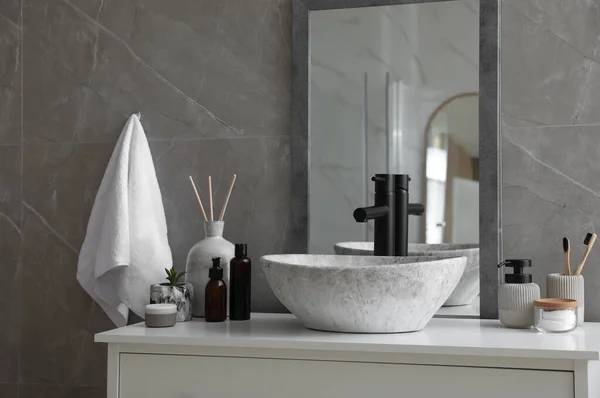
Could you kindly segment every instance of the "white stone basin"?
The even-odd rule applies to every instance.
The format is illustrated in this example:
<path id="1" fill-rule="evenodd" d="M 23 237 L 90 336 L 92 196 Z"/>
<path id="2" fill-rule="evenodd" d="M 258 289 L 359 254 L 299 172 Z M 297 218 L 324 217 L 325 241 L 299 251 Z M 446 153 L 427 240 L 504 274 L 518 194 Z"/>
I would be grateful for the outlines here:
<path id="1" fill-rule="evenodd" d="M 394 333 L 422 330 L 453 291 L 462 275 L 467 261 L 466 257 L 439 258 L 434 256 L 406 257 L 344 256 L 326 255 L 267 255 L 260 259 L 268 283 L 279 300 L 308 328 L 327 331 L 359 333 Z"/>
<path id="2" fill-rule="evenodd" d="M 408 256 L 443 256 L 441 257 L 463 256 L 467 257 L 467 264 L 464 272 L 456 288 L 446 301 L 443 306 L 451 306 L 470 305 L 479 294 L 480 289 L 479 276 L 479 270 L 480 256 L 478 244 L 408 244 Z M 359 255 L 366 256 L 373 255 L 373 251 L 374 246 L 373 242 L 343 242 L 334 245 L 335 253 L 339 255 Z"/>

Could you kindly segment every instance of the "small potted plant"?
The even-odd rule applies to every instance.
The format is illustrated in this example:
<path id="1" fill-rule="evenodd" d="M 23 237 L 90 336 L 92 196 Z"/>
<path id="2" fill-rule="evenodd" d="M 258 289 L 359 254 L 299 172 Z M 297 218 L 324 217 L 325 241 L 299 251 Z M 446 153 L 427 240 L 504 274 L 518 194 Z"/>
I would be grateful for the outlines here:
<path id="1" fill-rule="evenodd" d="M 187 272 L 179 272 L 173 267 L 170 269 L 165 269 L 168 282 L 152 285 L 150 291 L 150 304 L 168 303 L 177 305 L 177 322 L 182 322 L 191 320 L 193 311 L 193 305 L 194 293 L 192 284 L 181 282 L 181 279 Z"/>

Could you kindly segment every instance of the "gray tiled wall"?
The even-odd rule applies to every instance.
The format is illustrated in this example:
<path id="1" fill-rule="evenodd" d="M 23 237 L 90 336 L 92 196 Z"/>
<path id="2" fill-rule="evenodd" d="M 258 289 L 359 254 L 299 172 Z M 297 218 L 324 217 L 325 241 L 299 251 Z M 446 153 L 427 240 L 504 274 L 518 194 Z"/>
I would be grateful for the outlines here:
<path id="1" fill-rule="evenodd" d="M 502 97 L 503 165 L 503 210 L 504 258 L 533 258 L 534 278 L 545 294 L 545 274 L 563 271 L 562 236 L 570 237 L 573 249 L 572 262 L 574 268 L 584 252 L 583 240 L 587 232 L 597 231 L 600 226 L 600 64 L 600 3 L 596 0 L 502 0 L 501 57 Z M 600 321 L 600 247 L 591 253 L 583 273 L 586 280 L 586 321 Z"/>
<path id="2" fill-rule="evenodd" d="M 203 236 L 201 217 L 186 177 L 191 174 L 205 188 L 207 175 L 213 175 L 216 203 L 221 204 L 233 172 L 238 175 L 235 191 L 227 211 L 225 237 L 234 242 L 247 242 L 257 267 L 260 254 L 294 251 L 290 236 L 290 156 L 291 0 L 183 0 L 167 2 L 162 0 L 0 0 L 0 265 L 0 303 L 6 311 L 0 333 L 0 396 L 4 398 L 25 397 L 105 397 L 105 347 L 93 343 L 93 334 L 113 327 L 109 320 L 80 287 L 75 277 L 78 250 L 82 243 L 95 194 L 117 138 L 129 114 L 140 111 L 154 157 L 168 220 L 169 234 L 176 266 L 183 270 L 188 249 Z M 254 309 L 261 311 L 282 311 L 258 271 L 254 273 Z"/>
<path id="3" fill-rule="evenodd" d="M 120 129 L 131 112 L 141 111 L 155 159 L 164 199 L 175 262 L 181 268 L 188 248 L 202 236 L 200 218 L 185 178 L 190 173 L 200 178 L 212 173 L 220 201 L 232 172 L 238 174 L 236 193 L 229 208 L 226 236 L 233 241 L 247 241 L 255 260 L 261 253 L 294 251 L 294 244 L 290 240 L 290 129 L 291 15 L 290 0 L 49 0 L 0 0 L 0 256 L 1 260 L 0 297 L 6 321 L 0 329 L 0 397 L 104 397 L 105 348 L 92 342 L 94 333 L 112 326 L 104 314 L 84 293 L 74 278 L 77 256 L 94 196 Z M 600 163 L 599 4 L 596 0 L 502 0 L 502 97 L 505 257 L 533 257 L 536 280 L 543 286 L 544 274 L 562 269 L 561 236 L 571 236 L 579 258 L 585 233 L 599 225 Z M 596 304 L 600 273 L 596 251 L 585 269 L 588 319 L 600 320 L 600 306 Z M 259 275 L 254 282 L 256 310 L 281 311 Z"/>

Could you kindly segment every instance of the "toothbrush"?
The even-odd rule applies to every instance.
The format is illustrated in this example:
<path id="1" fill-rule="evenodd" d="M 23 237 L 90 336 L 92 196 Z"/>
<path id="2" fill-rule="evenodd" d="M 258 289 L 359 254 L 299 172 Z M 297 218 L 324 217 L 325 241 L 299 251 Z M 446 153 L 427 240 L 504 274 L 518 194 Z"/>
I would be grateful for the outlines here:
<path id="1" fill-rule="evenodd" d="M 580 275 L 585 264 L 589 254 L 596 240 L 597 236 L 595 233 L 588 233 L 584 241 L 584 244 L 587 245 L 587 248 L 583 258 L 579 264 L 578 265 L 574 273 L 574 275 Z"/>
<path id="2" fill-rule="evenodd" d="M 564 275 L 571 275 L 570 254 L 570 242 L 568 238 L 564 237 L 563 240 L 563 247 L 565 259 L 565 266 Z"/>

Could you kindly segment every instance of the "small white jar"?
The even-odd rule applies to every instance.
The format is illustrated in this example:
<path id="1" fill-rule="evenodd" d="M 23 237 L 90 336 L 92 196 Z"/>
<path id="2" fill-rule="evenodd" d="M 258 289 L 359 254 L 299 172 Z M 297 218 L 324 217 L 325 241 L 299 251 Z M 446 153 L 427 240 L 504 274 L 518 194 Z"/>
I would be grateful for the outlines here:
<path id="1" fill-rule="evenodd" d="M 578 325 L 578 304 L 577 300 L 569 299 L 560 299 L 551 298 L 535 300 L 534 305 L 535 322 L 534 325 L 537 330 L 541 332 L 552 333 L 560 333 L 569 332 L 575 329 Z"/>
<path id="2" fill-rule="evenodd" d="M 147 327 L 152 327 L 156 328 L 161 327 L 170 327 L 176 325 L 177 313 L 177 306 L 174 304 L 150 304 L 146 306 L 145 315 L 145 323 Z"/>
<path id="3" fill-rule="evenodd" d="M 584 277 L 581 275 L 573 275 L 549 274 L 547 277 L 547 297 L 549 298 L 570 299 L 577 300 L 578 304 L 577 310 L 578 314 L 578 325 L 581 325 L 584 321 L 585 296 L 584 285 Z"/>

